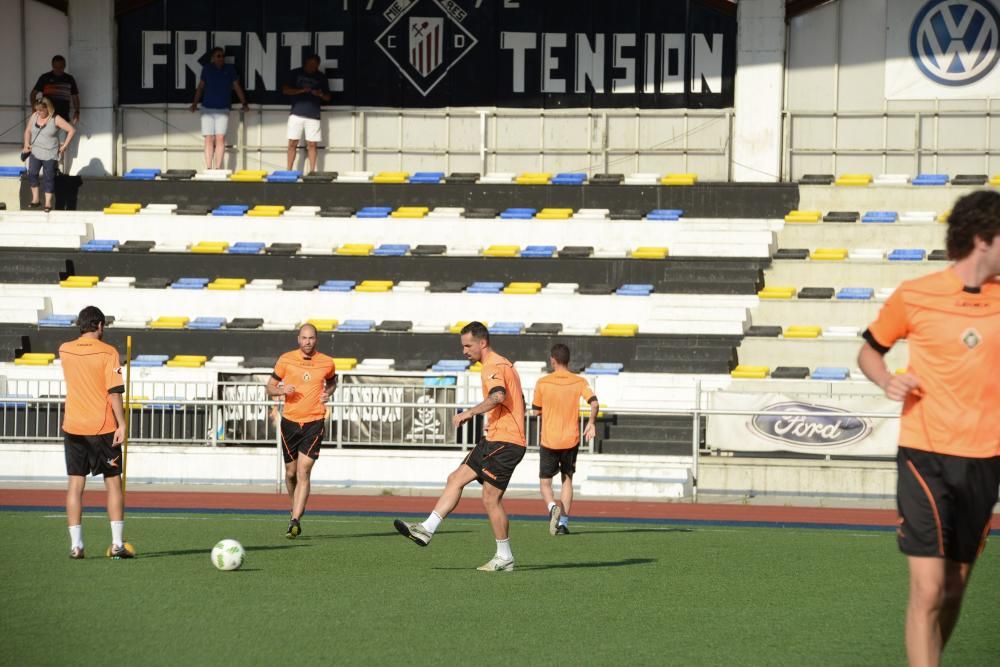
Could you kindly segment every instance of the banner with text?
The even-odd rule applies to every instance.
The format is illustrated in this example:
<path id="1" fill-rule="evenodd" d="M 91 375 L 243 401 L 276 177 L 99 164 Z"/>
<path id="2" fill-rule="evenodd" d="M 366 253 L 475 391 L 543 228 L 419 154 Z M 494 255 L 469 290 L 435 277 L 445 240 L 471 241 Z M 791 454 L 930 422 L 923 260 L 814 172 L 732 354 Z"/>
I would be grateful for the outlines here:
<path id="1" fill-rule="evenodd" d="M 692 0 L 637 0 L 625 3 L 616 0 L 305 0 L 281 3 L 264 0 L 225 3 L 196 0 L 154 0 L 118 15 L 118 100 L 120 104 L 191 103 L 209 48 L 224 47 L 227 61 L 235 66 L 251 103 L 288 104 L 280 89 L 289 71 L 302 65 L 305 55 L 317 53 L 333 94 L 332 105 L 391 107 L 481 106 L 558 108 L 567 107 L 719 108 L 732 107 L 736 64 L 736 11 L 723 5 Z"/>
<path id="2" fill-rule="evenodd" d="M 754 394 L 717 392 L 711 395 L 710 408 L 719 410 L 760 411 L 761 415 L 712 415 L 708 417 L 706 439 L 708 448 L 729 451 L 788 451 L 826 455 L 871 456 L 894 456 L 898 445 L 899 420 L 892 418 L 860 418 L 849 415 L 856 413 L 874 413 L 899 414 L 900 404 L 878 395 L 860 398 L 840 397 L 836 396 L 805 400 L 781 394 Z"/>

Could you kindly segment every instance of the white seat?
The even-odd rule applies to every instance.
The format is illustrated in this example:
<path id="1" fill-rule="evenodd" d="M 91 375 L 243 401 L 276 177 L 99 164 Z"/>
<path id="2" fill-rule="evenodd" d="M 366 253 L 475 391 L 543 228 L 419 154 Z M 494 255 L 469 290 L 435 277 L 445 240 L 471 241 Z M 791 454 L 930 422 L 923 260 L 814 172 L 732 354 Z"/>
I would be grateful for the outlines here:
<path id="1" fill-rule="evenodd" d="M 857 368 L 850 369 L 849 379 L 852 380 L 868 381 L 867 377 L 863 374 L 861 370 Z"/>
<path id="2" fill-rule="evenodd" d="M 624 258 L 628 256 L 628 252 L 624 249 L 612 248 L 608 248 L 597 248 L 594 252 L 593 257 L 598 258 Z"/>
<path id="3" fill-rule="evenodd" d="M 369 182 L 372 180 L 373 172 L 369 171 L 348 171 L 339 173 L 336 182 Z"/>
<path id="4" fill-rule="evenodd" d="M 579 287 L 579 283 L 548 283 L 539 291 L 544 294 L 571 294 L 576 293 Z"/>
<path id="5" fill-rule="evenodd" d="M 287 322 L 267 321 L 262 325 L 261 329 L 267 331 L 283 331 L 294 330 L 298 328 L 298 324 L 295 322 Z"/>
<path id="6" fill-rule="evenodd" d="M 625 177 L 623 183 L 626 185 L 655 185 L 659 182 L 660 175 L 655 173 L 634 173 Z"/>
<path id="7" fill-rule="evenodd" d="M 875 290 L 874 299 L 877 301 L 884 301 L 888 299 L 893 293 L 896 289 L 893 287 L 886 287 L 882 288 L 879 288 Z"/>
<path id="8" fill-rule="evenodd" d="M 131 276 L 107 276 L 95 286 L 99 288 L 131 288 L 137 279 Z"/>
<path id="9" fill-rule="evenodd" d="M 847 257 L 851 260 L 860 261 L 880 261 L 884 259 L 885 255 L 885 249 L 867 248 L 850 249 Z"/>
<path id="10" fill-rule="evenodd" d="M 575 220 L 604 220 L 611 213 L 611 209 L 601 208 L 582 208 L 571 216 Z"/>
<path id="11" fill-rule="evenodd" d="M 520 372 L 535 373 L 543 372 L 546 368 L 548 362 L 540 361 L 518 361 L 514 363 L 514 368 Z"/>
<path id="12" fill-rule="evenodd" d="M 243 362 L 245 357 L 236 355 L 232 356 L 220 355 L 216 355 L 207 361 L 204 366 L 207 368 L 232 368 L 239 367 Z"/>
<path id="13" fill-rule="evenodd" d="M 446 254 L 449 256 L 479 256 L 482 248 L 473 246 L 452 246 L 448 245 Z"/>
<path id="14" fill-rule="evenodd" d="M 904 185 L 908 183 L 910 179 L 909 175 L 905 174 L 878 174 L 873 179 L 873 185 Z"/>
<path id="15" fill-rule="evenodd" d="M 157 243 L 157 245 L 150 249 L 150 252 L 159 253 L 180 253 L 185 252 L 189 249 L 187 245 L 166 242 L 164 243 Z"/>
<path id="16" fill-rule="evenodd" d="M 516 174 L 512 172 L 489 172 L 479 179 L 479 183 L 492 184 L 512 183 L 516 177 Z"/>
<path id="17" fill-rule="evenodd" d="M 599 331 L 598 325 L 594 324 L 571 324 L 566 326 L 565 326 L 562 333 L 567 336 L 576 335 L 596 335 Z"/>
<path id="18" fill-rule="evenodd" d="M 937 218 L 937 214 L 932 211 L 906 211 L 899 215 L 899 222 L 908 223 L 931 223 L 935 222 Z"/>
<path id="19" fill-rule="evenodd" d="M 849 326 L 827 326 L 822 329 L 822 337 L 832 337 L 855 338 L 859 335 L 860 329 L 859 327 Z"/>
<path id="20" fill-rule="evenodd" d="M 463 207 L 436 207 L 431 211 L 429 212 L 428 217 L 459 217 L 463 215 L 466 209 Z"/>
<path id="21" fill-rule="evenodd" d="M 285 217 L 292 216 L 314 216 L 321 210 L 320 206 L 293 205 L 286 210 L 284 214 Z"/>
<path id="22" fill-rule="evenodd" d="M 355 370 L 361 369 L 368 370 L 390 370 L 394 368 L 395 360 L 391 358 L 364 358 L 355 368 Z"/>
<path id="23" fill-rule="evenodd" d="M 143 329 L 147 327 L 147 321 L 142 320 L 115 319 L 112 323 L 107 326 L 114 328 Z"/>
<path id="24" fill-rule="evenodd" d="M 447 323 L 437 322 L 416 322 L 413 326 L 412 331 L 415 333 L 440 333 L 448 330 L 449 326 Z"/>
<path id="25" fill-rule="evenodd" d="M 257 279 L 253 279 L 243 287 L 244 289 L 251 290 L 277 290 L 281 285 L 283 281 L 280 279 L 263 279 L 259 278 Z"/>
<path id="26" fill-rule="evenodd" d="M 216 169 L 211 170 L 206 170 L 196 173 L 192 180 L 205 181 L 227 181 L 232 172 L 227 169 Z"/>
<path id="27" fill-rule="evenodd" d="M 335 251 L 335 247 L 323 246 L 325 247 L 315 246 L 304 247 L 299 250 L 299 255 L 333 255 Z"/>
<path id="28" fill-rule="evenodd" d="M 401 281 L 392 287 L 392 292 L 405 292 L 409 293 L 422 292 L 426 292 L 430 284 L 430 281 Z"/>

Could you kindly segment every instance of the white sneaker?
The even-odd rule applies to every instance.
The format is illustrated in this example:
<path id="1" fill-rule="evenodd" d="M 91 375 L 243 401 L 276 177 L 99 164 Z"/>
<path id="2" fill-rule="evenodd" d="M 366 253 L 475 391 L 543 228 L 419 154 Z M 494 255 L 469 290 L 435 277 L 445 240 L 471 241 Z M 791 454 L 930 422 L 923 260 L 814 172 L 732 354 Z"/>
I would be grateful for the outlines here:
<path id="1" fill-rule="evenodd" d="M 420 523 L 408 523 L 396 518 L 394 525 L 398 532 L 411 540 L 420 546 L 424 547 L 428 545 L 432 538 L 433 534 L 426 531 Z"/>
<path id="2" fill-rule="evenodd" d="M 499 556 L 495 556 L 485 564 L 477 568 L 479 571 L 488 571 L 492 572 L 499 571 L 513 571 L 515 562 L 513 558 L 507 559 L 500 558 Z"/>
<path id="3" fill-rule="evenodd" d="M 562 514 L 559 504 L 555 504 L 551 509 L 549 515 L 549 531 L 550 535 L 556 535 L 557 528 Z"/>

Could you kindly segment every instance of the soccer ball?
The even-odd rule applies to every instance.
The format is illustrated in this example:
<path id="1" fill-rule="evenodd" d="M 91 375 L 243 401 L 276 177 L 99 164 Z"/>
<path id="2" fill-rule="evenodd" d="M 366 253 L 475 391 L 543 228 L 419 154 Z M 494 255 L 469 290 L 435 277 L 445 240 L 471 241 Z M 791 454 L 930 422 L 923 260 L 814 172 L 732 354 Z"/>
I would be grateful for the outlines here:
<path id="1" fill-rule="evenodd" d="M 124 547 L 133 557 L 136 555 L 136 551 L 133 545 L 127 541 L 122 543 Z M 106 557 L 111 558 L 113 545 L 109 545 L 106 550 Z"/>
<path id="2" fill-rule="evenodd" d="M 218 570 L 227 571 L 239 569 L 242 565 L 245 557 L 245 553 L 244 549 L 240 543 L 233 539 L 223 539 L 216 544 L 212 550 L 211 555 L 211 559 L 213 564 Z"/>

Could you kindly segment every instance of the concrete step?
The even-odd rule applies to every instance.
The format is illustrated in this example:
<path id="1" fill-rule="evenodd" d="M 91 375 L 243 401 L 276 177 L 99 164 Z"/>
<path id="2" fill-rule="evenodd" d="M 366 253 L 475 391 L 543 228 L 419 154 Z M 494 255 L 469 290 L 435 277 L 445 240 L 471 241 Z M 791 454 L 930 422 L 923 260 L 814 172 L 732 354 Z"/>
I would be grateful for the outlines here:
<path id="1" fill-rule="evenodd" d="M 580 494 L 597 496 L 617 494 L 635 496 L 648 496 L 664 498 L 681 498 L 689 496 L 691 492 L 691 470 L 689 461 L 666 460 L 667 452 L 659 451 L 659 455 L 637 460 L 615 462 L 594 460 L 589 467 L 587 475 L 581 480 Z M 690 459 L 690 451 L 678 455 Z"/>
<path id="2" fill-rule="evenodd" d="M 751 325 L 778 325 L 857 326 L 863 330 L 876 318 L 883 303 L 875 301 L 851 301 L 800 299 L 790 300 L 761 300 L 760 305 L 751 311 Z"/>
<path id="3" fill-rule="evenodd" d="M 805 286 L 828 287 L 894 287 L 903 281 L 919 277 L 946 268 L 946 262 L 866 262 L 846 260 L 840 261 L 783 260 L 775 261 L 771 268 L 765 271 L 765 286 L 794 286 L 799 288 Z"/>
<path id="4" fill-rule="evenodd" d="M 829 338 L 805 339 L 761 338 L 746 338 L 738 350 L 740 364 L 768 366 L 772 369 L 777 366 L 804 366 L 813 369 L 819 366 L 838 366 L 852 369 L 857 368 L 857 356 L 864 340 L 859 337 L 844 339 Z M 906 365 L 908 358 L 907 341 L 899 341 L 886 356 L 888 367 L 893 371 Z"/>
<path id="5" fill-rule="evenodd" d="M 945 247 L 946 225 L 937 222 L 917 224 L 905 223 L 880 224 L 859 223 L 786 224 L 778 236 L 778 248 L 882 248 L 888 250 L 899 248 L 921 248 L 929 250 Z"/>
<path id="6" fill-rule="evenodd" d="M 896 186 L 843 187 L 831 186 L 805 186 L 799 186 L 799 209 L 828 211 L 851 210 L 862 212 L 870 210 L 920 211 L 932 211 L 942 212 L 950 209 L 958 198 L 980 188 L 968 186 L 918 187 L 908 185 Z"/>

